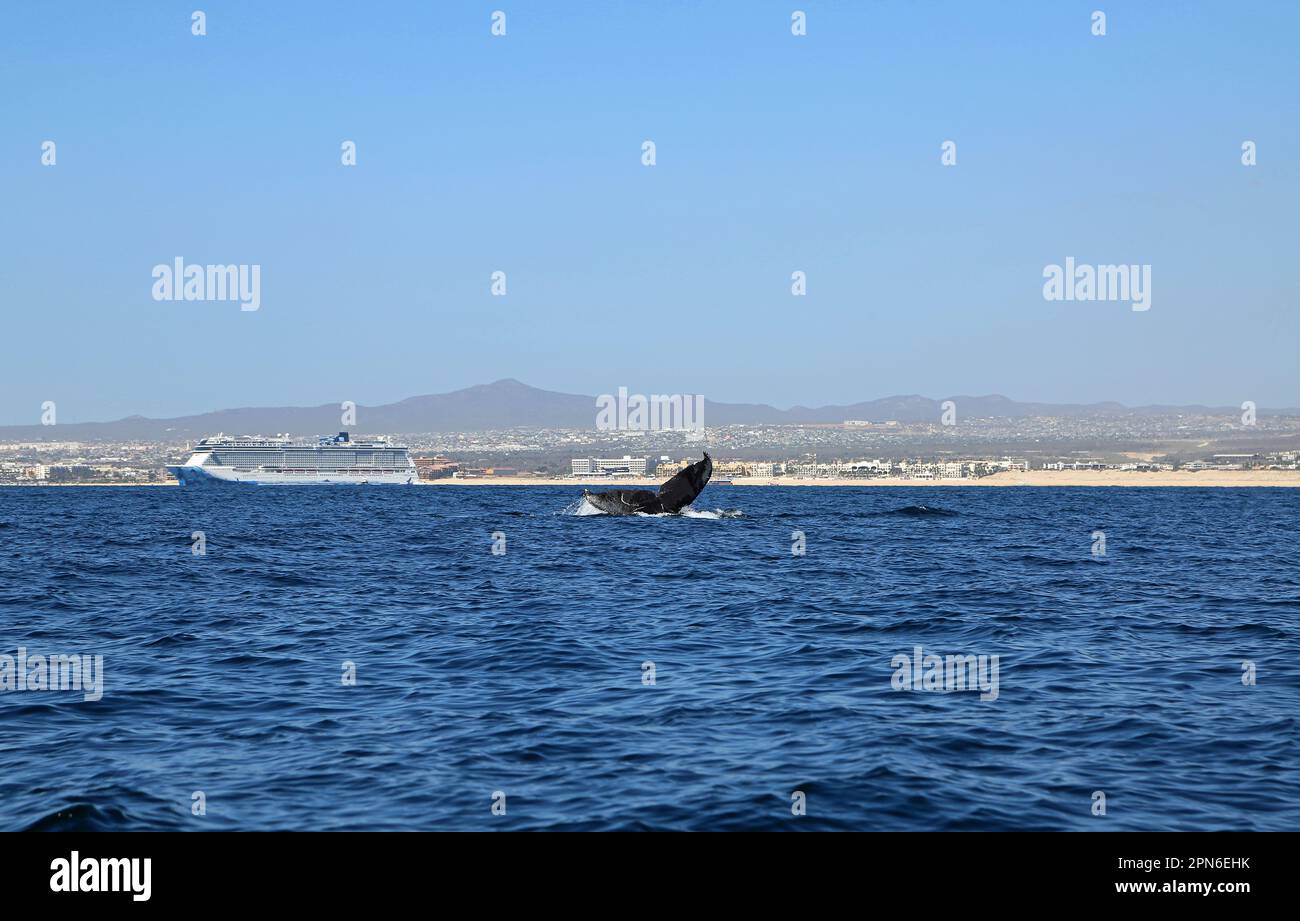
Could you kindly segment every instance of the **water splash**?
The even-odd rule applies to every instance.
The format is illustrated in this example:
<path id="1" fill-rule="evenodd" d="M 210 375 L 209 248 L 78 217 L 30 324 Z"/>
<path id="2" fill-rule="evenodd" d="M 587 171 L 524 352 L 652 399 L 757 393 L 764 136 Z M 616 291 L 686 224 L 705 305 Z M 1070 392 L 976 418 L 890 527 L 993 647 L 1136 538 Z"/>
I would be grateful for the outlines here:
<path id="1" fill-rule="evenodd" d="M 738 509 L 731 509 L 697 510 L 692 506 L 688 506 L 680 512 L 681 517 L 711 519 L 715 520 L 720 519 L 743 517 L 744 513 Z"/>
<path id="2" fill-rule="evenodd" d="M 743 511 L 736 509 L 696 509 L 692 506 L 688 506 L 676 513 L 636 513 L 631 517 L 654 518 L 688 518 L 714 520 L 745 517 Z M 584 496 L 569 504 L 560 514 L 583 517 L 605 515 L 608 514 L 595 506 Z"/>
<path id="3" fill-rule="evenodd" d="M 587 496 L 583 496 L 568 505 L 560 514 L 586 517 L 584 516 L 602 515 L 607 514 L 588 501 Z"/>

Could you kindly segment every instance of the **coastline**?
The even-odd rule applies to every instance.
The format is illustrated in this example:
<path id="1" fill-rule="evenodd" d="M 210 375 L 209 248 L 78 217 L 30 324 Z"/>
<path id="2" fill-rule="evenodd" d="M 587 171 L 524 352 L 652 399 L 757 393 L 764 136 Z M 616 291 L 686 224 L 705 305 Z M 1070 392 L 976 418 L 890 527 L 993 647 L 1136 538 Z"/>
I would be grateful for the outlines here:
<path id="1" fill-rule="evenodd" d="M 0 488 L 11 488 L 34 489 L 57 488 L 96 487 L 122 488 L 168 486 L 173 487 L 180 485 L 174 480 L 166 480 L 162 481 L 136 482 L 68 482 L 53 483 L 49 482 L 29 483 L 0 483 Z"/>
<path id="2" fill-rule="evenodd" d="M 1300 470 L 1228 470 L 1144 472 L 1132 471 L 1042 471 L 1020 472 L 1007 471 L 980 478 L 931 480 L 892 478 L 733 478 L 732 486 L 820 487 L 1083 487 L 1300 487 Z M 658 488 L 662 481 L 657 479 L 484 477 L 465 479 L 446 479 L 419 481 L 420 486 L 558 486 L 614 488 Z"/>
<path id="3" fill-rule="evenodd" d="M 1300 470 L 1224 470 L 1147 472 L 1104 470 L 1055 471 L 1040 470 L 1025 472 L 1006 471 L 984 477 L 965 479 L 841 478 L 732 478 L 731 486 L 820 487 L 873 488 L 880 487 L 956 487 L 960 488 L 1023 487 L 1105 487 L 1300 488 Z M 629 488 L 657 489 L 662 483 L 660 479 L 637 478 L 606 479 L 583 477 L 477 477 L 460 479 L 419 480 L 413 485 L 443 487 L 539 486 L 606 489 Z M 84 482 L 80 483 L 0 484 L 0 488 L 86 488 L 177 487 L 176 480 L 143 483 Z"/>

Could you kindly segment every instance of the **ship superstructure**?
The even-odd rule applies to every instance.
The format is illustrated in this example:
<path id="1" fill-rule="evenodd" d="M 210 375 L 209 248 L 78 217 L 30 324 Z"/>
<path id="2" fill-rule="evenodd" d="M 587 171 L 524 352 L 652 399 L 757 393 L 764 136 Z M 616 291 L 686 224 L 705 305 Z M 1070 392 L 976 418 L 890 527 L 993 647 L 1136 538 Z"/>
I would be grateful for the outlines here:
<path id="1" fill-rule="evenodd" d="M 346 431 L 334 436 L 325 436 L 312 441 L 296 440 L 284 435 L 273 438 L 216 436 L 202 439 L 193 448 L 192 455 L 184 465 L 168 466 L 168 471 L 183 485 L 232 483 L 256 485 L 313 485 L 370 484 L 407 485 L 416 482 L 417 472 L 407 447 L 382 438 L 353 442 Z"/>

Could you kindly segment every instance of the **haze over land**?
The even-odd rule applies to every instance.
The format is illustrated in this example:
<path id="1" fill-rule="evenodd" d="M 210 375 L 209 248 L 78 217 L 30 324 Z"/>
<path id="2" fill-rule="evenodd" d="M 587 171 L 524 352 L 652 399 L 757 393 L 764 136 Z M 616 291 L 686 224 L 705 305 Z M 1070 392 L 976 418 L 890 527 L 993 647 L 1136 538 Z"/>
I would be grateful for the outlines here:
<path id="1" fill-rule="evenodd" d="M 1119 403 L 1055 404 L 1016 401 L 1000 395 L 929 397 L 907 394 L 848 404 L 782 409 L 759 403 L 727 403 L 705 400 L 704 426 L 838 424 L 851 420 L 868 422 L 939 423 L 945 400 L 954 402 L 958 420 L 1038 418 L 1155 417 L 1181 414 L 1239 416 L 1241 407 L 1169 406 L 1126 407 Z M 510 378 L 445 393 L 416 396 L 392 404 L 356 407 L 356 425 L 346 427 L 364 433 L 480 432 L 515 428 L 595 429 L 597 397 L 542 390 Z M 320 435 L 343 429 L 339 402 L 307 407 L 255 407 L 228 409 L 167 419 L 132 416 L 114 421 L 65 423 L 55 425 L 0 426 L 0 440 L 188 440 L 218 433 Z M 1260 415 L 1300 415 L 1300 411 L 1260 408 Z"/>

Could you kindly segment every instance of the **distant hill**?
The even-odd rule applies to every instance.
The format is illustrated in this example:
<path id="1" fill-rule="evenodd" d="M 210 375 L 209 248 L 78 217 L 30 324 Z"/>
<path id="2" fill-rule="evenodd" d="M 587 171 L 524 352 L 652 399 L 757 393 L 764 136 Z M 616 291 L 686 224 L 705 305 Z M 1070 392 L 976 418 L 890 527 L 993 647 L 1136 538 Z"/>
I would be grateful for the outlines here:
<path id="1" fill-rule="evenodd" d="M 358 433 L 409 433 L 488 430 L 521 427 L 594 428 L 596 412 L 595 397 L 542 390 L 510 378 L 446 393 L 418 396 L 387 405 L 357 406 L 357 425 L 352 427 Z M 845 405 L 777 409 L 769 405 L 705 402 L 706 425 L 753 424 L 837 423 L 848 420 L 918 422 L 939 420 L 945 398 L 956 402 L 959 418 L 1020 418 L 1029 416 L 1154 415 L 1189 413 L 1239 415 L 1236 407 L 1170 406 L 1129 408 L 1117 403 L 1077 404 L 1020 403 L 999 395 L 947 397 L 938 400 L 910 394 Z M 340 431 L 340 405 L 330 403 L 312 407 L 238 408 L 167 419 L 133 416 L 110 422 L 60 424 L 56 426 L 0 426 L 1 440 L 191 440 L 216 433 L 317 435 Z"/>

